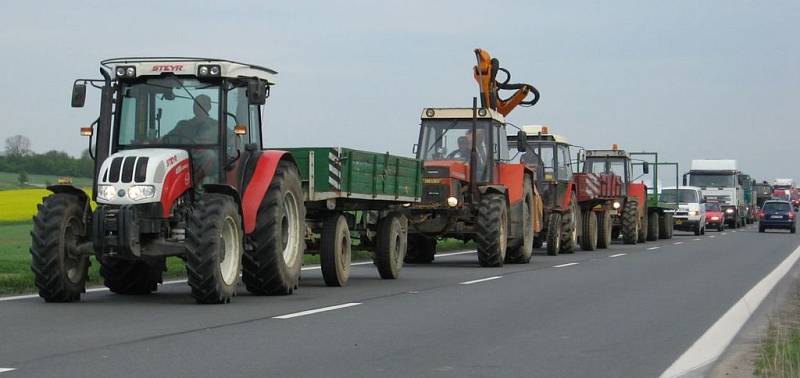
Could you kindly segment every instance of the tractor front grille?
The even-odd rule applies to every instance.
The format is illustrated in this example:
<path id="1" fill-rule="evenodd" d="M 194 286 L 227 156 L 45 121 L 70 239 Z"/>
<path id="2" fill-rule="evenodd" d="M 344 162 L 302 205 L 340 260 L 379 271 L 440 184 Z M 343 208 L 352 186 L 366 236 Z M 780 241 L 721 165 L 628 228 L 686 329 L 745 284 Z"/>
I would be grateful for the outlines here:
<path id="1" fill-rule="evenodd" d="M 129 183 L 135 180 L 135 182 L 145 182 L 149 157 L 141 157 L 129 156 L 127 157 L 115 157 L 112 161 L 109 168 L 104 174 L 104 182 L 107 177 L 107 182 L 112 183 L 122 182 L 123 183 Z"/>
<path id="2" fill-rule="evenodd" d="M 431 203 L 445 203 L 447 199 L 450 195 L 450 189 L 448 185 L 442 184 L 424 184 L 423 189 L 422 202 L 430 204 Z"/>

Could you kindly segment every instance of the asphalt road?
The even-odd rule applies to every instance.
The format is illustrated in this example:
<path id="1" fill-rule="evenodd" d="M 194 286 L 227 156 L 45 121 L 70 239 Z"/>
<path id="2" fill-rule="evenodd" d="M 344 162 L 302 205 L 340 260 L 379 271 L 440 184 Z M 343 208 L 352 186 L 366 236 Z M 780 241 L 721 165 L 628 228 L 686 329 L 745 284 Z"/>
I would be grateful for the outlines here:
<path id="1" fill-rule="evenodd" d="M 37 298 L 0 301 L 0 377 L 150 376 L 385 377 L 437 376 L 450 377 L 654 377 L 659 375 L 743 295 L 800 245 L 800 237 L 781 232 L 761 234 L 753 227 L 722 233 L 710 232 L 700 237 L 678 232 L 674 239 L 629 246 L 614 244 L 611 249 L 557 256 L 535 255 L 533 264 L 488 268 L 478 268 L 474 252 L 439 256 L 432 265 L 406 265 L 399 280 L 381 281 L 372 264 L 354 265 L 349 285 L 344 288 L 325 288 L 318 268 L 306 267 L 300 289 L 294 296 L 254 297 L 243 291 L 229 305 L 205 306 L 194 304 L 184 283 L 168 284 L 151 296 L 125 297 L 102 291 L 87 293 L 79 304 L 47 304 Z M 336 305 L 330 311 L 302 313 Z"/>

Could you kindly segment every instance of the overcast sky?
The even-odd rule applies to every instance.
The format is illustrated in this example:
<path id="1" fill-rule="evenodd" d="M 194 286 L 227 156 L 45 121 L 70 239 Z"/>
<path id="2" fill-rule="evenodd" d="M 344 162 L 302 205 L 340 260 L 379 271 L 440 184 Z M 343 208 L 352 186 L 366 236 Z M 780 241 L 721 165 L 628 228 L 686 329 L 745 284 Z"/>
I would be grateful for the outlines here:
<path id="1" fill-rule="evenodd" d="M 203 56 L 227 58 L 270 67 L 279 71 L 278 84 L 272 91 L 264 131 L 268 146 L 336 145 L 408 155 L 416 141 L 421 108 L 429 106 L 469 106 L 478 89 L 471 74 L 476 46 L 490 51 L 518 80 L 535 84 L 543 96 L 534 108 L 517 108 L 508 119 L 515 124 L 546 124 L 575 143 L 591 148 L 605 148 L 615 143 L 628 150 L 657 150 L 664 160 L 679 161 L 685 171 L 691 158 L 735 158 L 754 178 L 800 177 L 796 144 L 800 143 L 800 95 L 800 1 L 565 1 L 471 2 L 399 1 L 305 2 L 264 0 L 252 2 L 94 1 L 6 1 L 0 14 L 0 111 L 3 115 L 0 137 L 27 134 L 36 152 L 58 149 L 77 155 L 87 144 L 77 130 L 97 117 L 97 106 L 75 109 L 68 107 L 73 78 L 98 77 L 98 60 L 119 56 Z"/>

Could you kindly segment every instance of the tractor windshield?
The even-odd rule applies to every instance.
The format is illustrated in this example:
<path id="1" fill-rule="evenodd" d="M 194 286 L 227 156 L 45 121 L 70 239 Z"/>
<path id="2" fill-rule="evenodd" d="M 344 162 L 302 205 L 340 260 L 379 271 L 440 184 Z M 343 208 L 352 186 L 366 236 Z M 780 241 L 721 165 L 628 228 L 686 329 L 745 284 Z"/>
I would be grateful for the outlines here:
<path id="1" fill-rule="evenodd" d="M 420 143 L 417 157 L 424 160 L 457 160 L 468 162 L 470 157 L 472 138 L 472 119 L 433 119 L 431 120 L 423 120 L 422 125 Z M 488 130 L 489 122 L 477 121 L 477 144 L 476 149 L 478 154 L 487 157 L 495 149 L 489 148 L 490 138 Z"/>
<path id="2" fill-rule="evenodd" d="M 584 165 L 584 172 L 589 173 L 612 173 L 623 178 L 623 180 L 627 181 L 626 168 L 627 164 L 627 160 L 619 158 L 588 158 Z"/>
<path id="3" fill-rule="evenodd" d="M 219 138 L 219 109 L 220 85 L 204 83 L 194 79 L 186 79 L 174 77 L 170 77 L 149 79 L 143 82 L 123 85 L 121 92 L 122 101 L 119 116 L 117 141 L 120 146 L 163 145 L 205 145 L 210 146 L 217 145 Z"/>

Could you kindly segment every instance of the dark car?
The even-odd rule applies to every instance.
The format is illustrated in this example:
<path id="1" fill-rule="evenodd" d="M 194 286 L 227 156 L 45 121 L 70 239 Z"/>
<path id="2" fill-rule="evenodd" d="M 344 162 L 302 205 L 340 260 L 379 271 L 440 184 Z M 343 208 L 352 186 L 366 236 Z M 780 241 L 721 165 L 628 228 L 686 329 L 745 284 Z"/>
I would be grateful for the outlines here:
<path id="1" fill-rule="evenodd" d="M 759 232 L 763 232 L 767 229 L 789 229 L 791 233 L 796 233 L 796 214 L 790 202 L 781 200 L 769 200 L 764 203 L 759 214 Z"/>

